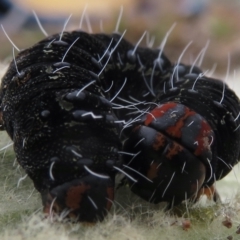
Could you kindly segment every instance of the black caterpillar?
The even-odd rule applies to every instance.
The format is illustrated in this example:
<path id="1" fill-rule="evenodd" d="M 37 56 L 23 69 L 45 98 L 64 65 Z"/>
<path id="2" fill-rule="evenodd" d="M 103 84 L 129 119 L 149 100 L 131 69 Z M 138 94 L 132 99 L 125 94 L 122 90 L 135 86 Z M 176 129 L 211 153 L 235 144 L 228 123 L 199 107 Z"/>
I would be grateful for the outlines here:
<path id="1" fill-rule="evenodd" d="M 201 70 L 196 67 L 182 64 L 172 64 L 161 50 L 137 47 L 131 44 L 118 34 L 90 34 L 80 31 L 74 31 L 50 36 L 31 47 L 20 52 L 15 61 L 12 61 L 2 81 L 0 94 L 1 104 L 1 119 L 2 129 L 6 130 L 13 141 L 17 159 L 28 175 L 33 181 L 36 188 L 41 194 L 45 213 L 55 212 L 82 221 L 94 222 L 103 219 L 114 200 L 115 175 L 119 172 L 125 174 L 132 191 L 147 201 L 155 203 L 166 200 L 171 205 L 176 205 L 187 199 L 196 200 L 202 190 L 210 188 L 215 201 L 218 195 L 212 187 L 215 181 L 224 177 L 238 161 L 240 137 L 239 121 L 240 105 L 238 97 L 221 81 L 205 77 Z"/>

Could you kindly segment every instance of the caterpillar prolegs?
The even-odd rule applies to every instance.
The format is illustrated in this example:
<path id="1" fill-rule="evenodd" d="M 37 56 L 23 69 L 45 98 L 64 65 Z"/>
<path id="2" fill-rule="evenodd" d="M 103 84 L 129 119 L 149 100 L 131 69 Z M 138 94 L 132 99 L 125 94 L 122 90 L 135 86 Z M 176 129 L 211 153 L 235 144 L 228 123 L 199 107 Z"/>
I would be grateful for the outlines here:
<path id="1" fill-rule="evenodd" d="M 198 193 L 226 175 L 238 161 L 239 156 L 240 124 L 239 115 L 240 109 L 239 100 L 235 93 L 223 82 L 206 77 L 199 68 L 182 64 L 172 64 L 161 50 L 140 47 L 132 45 L 120 34 L 89 34 L 82 31 L 75 31 L 51 35 L 28 49 L 21 51 L 11 63 L 1 83 L 1 124 L 13 141 L 17 160 L 32 180 L 36 188 L 41 194 L 45 214 L 55 212 L 82 221 L 94 222 L 103 219 L 114 201 L 115 175 L 120 172 L 125 176 L 132 191 L 147 201 L 154 202 L 167 201 L 171 205 L 175 205 L 186 199 L 195 199 Z"/>

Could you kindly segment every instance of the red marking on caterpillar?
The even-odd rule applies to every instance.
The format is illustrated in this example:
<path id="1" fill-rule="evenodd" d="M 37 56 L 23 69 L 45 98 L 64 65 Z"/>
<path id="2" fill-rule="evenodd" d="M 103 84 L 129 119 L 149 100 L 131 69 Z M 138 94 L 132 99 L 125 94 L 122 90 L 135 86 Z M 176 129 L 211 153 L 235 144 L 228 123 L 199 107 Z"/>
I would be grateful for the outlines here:
<path id="1" fill-rule="evenodd" d="M 163 116 L 167 110 L 168 110 L 175 107 L 176 105 L 176 103 L 170 102 L 172 103 L 168 103 L 155 108 L 149 113 L 148 113 L 144 124 L 147 125 L 148 125 L 154 120 L 159 117 Z"/>

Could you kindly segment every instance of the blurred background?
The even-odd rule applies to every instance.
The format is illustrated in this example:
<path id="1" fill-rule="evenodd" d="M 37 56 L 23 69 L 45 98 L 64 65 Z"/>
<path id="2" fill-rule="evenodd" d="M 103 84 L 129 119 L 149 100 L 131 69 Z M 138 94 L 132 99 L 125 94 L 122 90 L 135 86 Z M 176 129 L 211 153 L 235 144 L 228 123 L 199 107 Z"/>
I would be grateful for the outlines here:
<path id="1" fill-rule="evenodd" d="M 191 64 L 199 53 L 204 47 L 208 41 L 210 41 L 201 67 L 205 70 L 215 69 L 215 75 L 223 79 L 225 78 L 228 62 L 228 54 L 230 57 L 230 76 L 227 81 L 237 92 L 240 97 L 239 71 L 240 61 L 240 0 L 170 0 L 166 1 L 162 0 L 117 0 L 49 0 L 0 0 L 0 22 L 9 36 L 17 46 L 21 49 L 27 48 L 45 37 L 38 26 L 33 14 L 32 9 L 36 12 L 44 28 L 49 35 L 62 31 L 64 23 L 71 13 L 72 16 L 66 28 L 67 32 L 79 28 L 80 20 L 85 8 L 85 16 L 82 22 L 82 29 L 91 32 L 99 32 L 110 33 L 116 30 L 116 25 L 122 5 L 123 12 L 120 24 L 117 30 L 120 33 L 127 29 L 125 38 L 133 43 L 137 42 L 146 29 L 150 35 L 142 41 L 140 45 L 145 46 L 150 42 L 155 49 L 160 46 L 162 40 L 167 32 L 175 22 L 177 23 L 168 40 L 164 50 L 167 56 L 172 62 L 176 62 L 186 45 L 191 41 L 194 41 L 184 55 L 183 60 L 184 64 Z M 231 198 L 236 193 L 239 186 L 238 176 L 240 176 L 239 166 L 237 166 L 231 174 L 223 181 L 216 183 L 223 198 Z M 12 47 L 2 29 L 0 29 L 0 62 L 6 65 L 12 58 Z"/>
<path id="2" fill-rule="evenodd" d="M 216 72 L 222 74 L 226 72 L 228 53 L 231 57 L 231 70 L 237 69 L 240 64 L 240 23 L 240 0 L 170 0 L 166 1 L 162 0 L 120 0 L 116 1 L 112 0 L 45 0 L 40 1 L 34 0 L 0 0 L 0 22 L 4 27 L 6 31 L 14 42 L 20 49 L 28 47 L 45 37 L 44 36 L 37 25 L 33 15 L 32 10 L 36 12 L 46 31 L 50 34 L 61 32 L 64 22 L 70 14 L 73 14 L 66 29 L 71 30 L 78 29 L 81 16 L 86 7 L 85 17 L 83 20 L 83 29 L 89 31 L 87 20 L 88 19 L 91 26 L 90 31 L 97 32 L 102 31 L 109 33 L 115 30 L 116 24 L 119 14 L 121 6 L 123 6 L 123 14 L 119 28 L 119 32 L 123 32 L 127 28 L 126 38 L 132 42 L 137 42 L 145 30 L 148 30 L 150 34 L 149 41 L 154 40 L 153 47 L 159 47 L 161 41 L 174 22 L 178 23 L 170 36 L 164 50 L 172 62 L 176 61 L 184 48 L 192 39 L 193 43 L 184 56 L 184 63 L 191 63 L 204 46 L 210 39 L 210 43 L 203 62 L 203 69 L 211 69 L 217 64 Z M 0 55 L 0 60 L 6 60 L 7 56 L 11 55 L 11 47 L 1 28 L 0 41 L 1 46 Z M 141 45 L 146 45 L 146 41 L 142 41 Z"/>

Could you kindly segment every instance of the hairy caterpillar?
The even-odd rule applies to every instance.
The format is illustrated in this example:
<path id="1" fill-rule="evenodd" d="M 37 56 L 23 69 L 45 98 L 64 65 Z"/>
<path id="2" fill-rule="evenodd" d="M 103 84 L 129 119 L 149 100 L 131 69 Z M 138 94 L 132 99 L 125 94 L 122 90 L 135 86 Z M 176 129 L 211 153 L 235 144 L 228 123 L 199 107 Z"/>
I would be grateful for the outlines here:
<path id="1" fill-rule="evenodd" d="M 179 63 L 175 65 L 170 62 L 161 50 L 156 50 L 134 46 L 124 39 L 122 35 L 90 34 L 80 31 L 66 32 L 48 37 L 28 49 L 21 51 L 11 64 L 2 80 L 0 93 L 1 105 L 1 123 L 13 141 L 17 159 L 26 172 L 33 181 L 36 188 L 41 194 L 45 213 L 57 212 L 80 221 L 93 221 L 102 220 L 114 201 L 115 173 L 123 173 L 129 181 L 132 191 L 149 202 L 166 201 L 174 205 L 186 199 L 193 198 L 203 187 L 211 187 L 214 181 L 220 179 L 228 173 L 233 165 L 237 163 L 239 155 L 239 98 L 222 82 L 203 76 L 201 70 L 193 66 L 186 66 Z"/>

